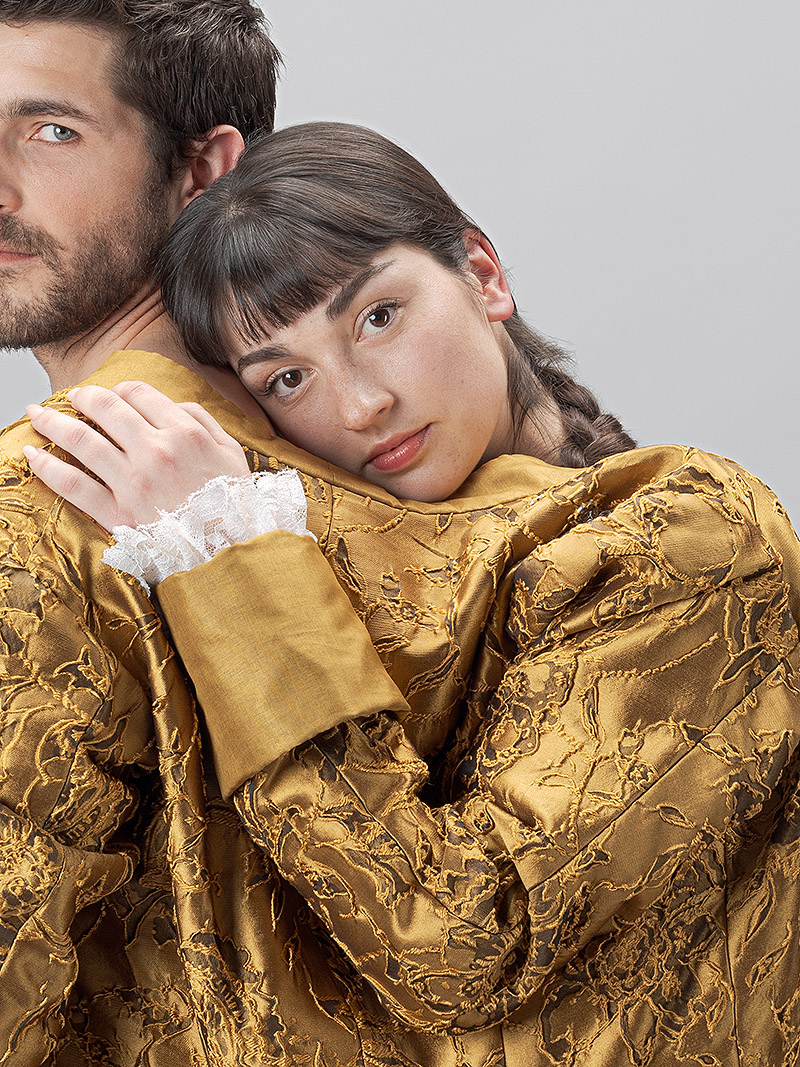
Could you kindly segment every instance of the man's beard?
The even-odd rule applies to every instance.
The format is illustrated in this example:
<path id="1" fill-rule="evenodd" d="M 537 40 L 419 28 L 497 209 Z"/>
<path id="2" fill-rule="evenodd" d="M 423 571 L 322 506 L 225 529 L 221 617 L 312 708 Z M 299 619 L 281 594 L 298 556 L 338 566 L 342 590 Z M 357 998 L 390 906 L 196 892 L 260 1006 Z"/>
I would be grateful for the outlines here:
<path id="1" fill-rule="evenodd" d="M 104 222 L 91 231 L 74 254 L 67 256 L 53 238 L 43 230 L 26 226 L 10 215 L 0 215 L 0 247 L 35 255 L 50 269 L 50 280 L 41 294 L 15 298 L 12 286 L 3 284 L 3 275 L 0 271 L 0 348 L 14 349 L 63 343 L 86 333 L 101 323 L 133 296 L 147 282 L 170 227 L 166 201 L 168 189 L 165 180 L 151 173 L 135 213 Z"/>

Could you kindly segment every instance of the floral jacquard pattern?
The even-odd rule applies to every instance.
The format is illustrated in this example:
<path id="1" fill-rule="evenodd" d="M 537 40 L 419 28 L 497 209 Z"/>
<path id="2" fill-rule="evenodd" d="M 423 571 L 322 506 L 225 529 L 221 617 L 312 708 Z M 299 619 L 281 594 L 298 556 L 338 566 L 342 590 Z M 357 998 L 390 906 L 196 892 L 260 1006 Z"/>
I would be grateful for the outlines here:
<path id="1" fill-rule="evenodd" d="M 6 432 L 0 478 L 0 1065 L 367 1067 L 769 1067 L 800 1062 L 800 694 L 798 644 L 800 549 L 775 497 L 736 465 L 682 447 L 639 450 L 581 471 L 558 470 L 524 457 L 502 457 L 477 471 L 455 499 L 439 505 L 403 502 L 266 437 L 261 424 L 238 415 L 189 372 L 154 356 L 121 352 L 93 379 L 109 385 L 135 373 L 179 399 L 201 402 L 246 446 L 255 466 L 300 468 L 313 540 L 270 533 L 161 584 L 158 611 L 136 583 L 100 562 L 107 542 L 96 527 L 31 480 L 20 449 L 35 436 L 24 422 Z M 188 665 L 201 706 L 198 712 L 175 649 Z"/>

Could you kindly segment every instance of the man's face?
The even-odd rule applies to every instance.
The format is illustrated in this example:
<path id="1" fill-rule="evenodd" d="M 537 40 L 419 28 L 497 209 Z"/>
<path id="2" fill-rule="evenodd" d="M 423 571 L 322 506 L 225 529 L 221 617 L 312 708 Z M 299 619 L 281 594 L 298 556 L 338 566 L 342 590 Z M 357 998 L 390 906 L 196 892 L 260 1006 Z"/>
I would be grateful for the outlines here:
<path id="1" fill-rule="evenodd" d="M 146 286 L 152 262 L 177 211 L 171 186 L 158 175 L 151 153 L 146 122 L 138 112 L 118 100 L 111 89 L 109 72 L 115 41 L 107 34 L 67 23 L 35 22 L 20 27 L 0 23 L 0 347 L 16 348 L 66 342 L 91 330 Z"/>

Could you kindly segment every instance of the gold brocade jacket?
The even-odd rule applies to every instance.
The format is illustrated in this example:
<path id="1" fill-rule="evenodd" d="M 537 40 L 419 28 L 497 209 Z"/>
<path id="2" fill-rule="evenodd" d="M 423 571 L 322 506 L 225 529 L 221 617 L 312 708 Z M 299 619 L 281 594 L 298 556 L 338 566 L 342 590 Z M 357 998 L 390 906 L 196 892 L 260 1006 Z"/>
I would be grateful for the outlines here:
<path id="1" fill-rule="evenodd" d="M 162 618 L 136 583 L 99 562 L 108 539 L 29 476 L 20 448 L 37 437 L 24 421 L 3 434 L 0 474 L 0 1065 L 308 1065 L 312 1067 L 776 1066 L 800 1061 L 800 656 L 800 548 L 780 505 L 758 481 L 730 462 L 679 447 L 641 449 L 584 470 L 558 470 L 526 457 L 503 457 L 484 466 L 445 504 L 404 503 L 265 434 L 186 370 L 146 353 L 118 353 L 91 379 L 102 384 L 141 377 L 178 399 L 200 401 L 245 445 L 257 467 L 289 463 L 303 472 L 312 530 L 320 543 L 278 532 L 238 546 L 158 587 Z M 195 683 L 201 716 L 172 649 L 177 645 Z"/>

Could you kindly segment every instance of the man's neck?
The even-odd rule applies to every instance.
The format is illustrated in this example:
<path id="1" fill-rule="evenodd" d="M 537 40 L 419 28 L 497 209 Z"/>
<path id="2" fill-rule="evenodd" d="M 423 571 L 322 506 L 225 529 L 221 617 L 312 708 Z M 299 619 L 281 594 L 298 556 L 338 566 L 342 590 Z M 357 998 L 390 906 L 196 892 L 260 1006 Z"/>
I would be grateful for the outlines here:
<path id="1" fill-rule="evenodd" d="M 94 373 L 113 351 L 128 349 L 158 353 L 190 369 L 222 395 L 233 402 L 247 415 L 264 418 L 263 411 L 232 371 L 198 364 L 191 360 L 165 311 L 157 290 L 151 289 L 117 310 L 115 314 L 85 334 L 64 343 L 37 347 L 33 352 L 47 374 L 54 392 L 70 388 Z"/>

